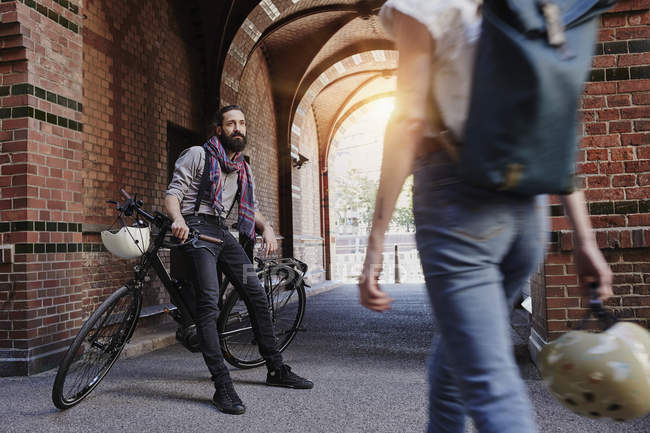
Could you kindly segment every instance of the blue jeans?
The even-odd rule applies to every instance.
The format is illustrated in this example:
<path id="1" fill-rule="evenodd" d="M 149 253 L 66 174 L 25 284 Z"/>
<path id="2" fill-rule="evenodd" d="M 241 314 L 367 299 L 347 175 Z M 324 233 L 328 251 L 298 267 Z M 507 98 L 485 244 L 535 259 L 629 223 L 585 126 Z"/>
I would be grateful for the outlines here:
<path id="1" fill-rule="evenodd" d="M 414 173 L 414 210 L 417 244 L 432 306 L 441 330 L 440 342 L 432 355 L 429 366 L 430 394 L 429 432 L 464 433 L 466 413 L 472 417 L 480 433 L 535 433 L 534 412 L 515 361 L 510 333 L 510 311 L 521 290 L 541 259 L 545 238 L 545 219 L 540 201 L 533 197 L 518 197 L 473 187 L 459 181 L 454 172 L 454 166 L 444 152 L 434 152 L 417 161 Z"/>

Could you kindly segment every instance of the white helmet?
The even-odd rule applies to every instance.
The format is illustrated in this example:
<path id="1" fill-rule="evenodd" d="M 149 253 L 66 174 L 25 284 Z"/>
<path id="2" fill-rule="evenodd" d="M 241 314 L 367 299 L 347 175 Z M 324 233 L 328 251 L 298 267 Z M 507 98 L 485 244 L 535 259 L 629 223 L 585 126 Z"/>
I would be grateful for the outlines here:
<path id="1" fill-rule="evenodd" d="M 582 331 L 571 331 L 545 346 L 539 356 L 541 372 L 551 392 L 562 404 L 578 414 L 595 418 L 604 417 L 622 420 L 645 416 L 650 410 L 650 336 L 647 330 L 636 324 L 628 322 L 619 322 L 601 334 Z"/>
<path id="2" fill-rule="evenodd" d="M 113 254 L 124 259 L 131 259 L 139 257 L 148 249 L 150 240 L 150 227 L 128 227 L 124 226 L 118 232 L 113 232 L 106 230 L 101 232 L 102 241 L 105 247 Z"/>

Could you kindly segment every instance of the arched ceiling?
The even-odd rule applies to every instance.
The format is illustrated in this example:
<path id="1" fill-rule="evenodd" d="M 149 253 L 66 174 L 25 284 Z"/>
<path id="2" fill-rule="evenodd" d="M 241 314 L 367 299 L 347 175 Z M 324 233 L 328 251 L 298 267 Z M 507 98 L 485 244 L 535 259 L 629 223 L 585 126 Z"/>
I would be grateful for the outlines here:
<path id="1" fill-rule="evenodd" d="M 226 2 L 230 7 L 230 15 L 240 23 L 234 34 L 211 39 L 214 43 L 218 38 L 223 59 L 214 63 L 223 65 L 215 75 L 220 77 L 219 99 L 222 104 L 237 102 L 239 83 L 251 54 L 258 49 L 262 51 L 267 61 L 276 112 L 280 147 L 291 144 L 291 127 L 308 108 L 313 109 L 319 128 L 319 143 L 326 146 L 333 126 L 346 101 L 365 81 L 378 74 L 396 69 L 395 55 L 378 54 L 371 62 L 358 60 L 359 53 L 393 53 L 393 44 L 385 33 L 376 15 L 384 0 L 264 0 Z M 363 93 L 374 92 L 387 92 L 386 86 L 370 86 Z M 206 5 L 209 0 L 194 0 Z"/>
<path id="2" fill-rule="evenodd" d="M 312 83 L 299 105 L 301 109 L 297 110 L 294 122 L 300 126 L 300 113 L 307 111 L 307 107 L 312 108 L 317 127 L 318 141 L 320 145 L 321 153 L 322 170 L 327 171 L 326 161 L 332 139 L 340 123 L 340 119 L 345 116 L 353 107 L 357 108 L 360 101 L 371 101 L 375 95 L 384 95 L 394 93 L 396 86 L 395 74 L 397 65 L 397 53 L 393 51 L 370 51 L 356 54 L 343 60 L 330 68 Z M 326 82 L 322 81 L 324 75 Z M 292 136 L 293 142 L 296 138 Z"/>
<path id="3" fill-rule="evenodd" d="M 380 97 L 394 96 L 396 87 L 396 77 L 378 74 L 371 77 L 356 88 L 354 92 L 350 94 L 336 111 L 331 113 L 329 130 L 324 132 L 328 135 L 319 137 L 320 142 L 326 145 L 325 151 L 328 152 L 333 138 L 336 133 L 338 128 L 347 117 L 361 106 Z M 323 113 L 326 110 L 318 110 Z M 319 129 L 319 136 L 321 132 Z"/>

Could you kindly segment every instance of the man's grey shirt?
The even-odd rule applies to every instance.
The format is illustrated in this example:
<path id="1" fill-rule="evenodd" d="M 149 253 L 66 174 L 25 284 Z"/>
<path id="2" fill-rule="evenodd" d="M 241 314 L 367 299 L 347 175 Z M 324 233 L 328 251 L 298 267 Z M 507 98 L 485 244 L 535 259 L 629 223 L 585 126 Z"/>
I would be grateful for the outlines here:
<path id="1" fill-rule="evenodd" d="M 179 200 L 180 206 L 181 214 L 186 215 L 193 214 L 199 188 L 205 164 L 205 149 L 201 146 L 193 146 L 183 151 L 175 163 L 175 167 L 172 179 L 165 194 L 174 196 Z M 226 174 L 222 169 L 222 202 L 223 208 L 218 210 L 213 208 L 211 203 L 202 199 L 198 213 L 213 215 L 220 215 L 224 217 L 233 204 L 237 194 L 238 186 L 238 170 Z M 258 202 L 256 200 L 254 205 L 256 212 L 258 209 Z M 234 213 L 238 209 L 233 209 Z"/>

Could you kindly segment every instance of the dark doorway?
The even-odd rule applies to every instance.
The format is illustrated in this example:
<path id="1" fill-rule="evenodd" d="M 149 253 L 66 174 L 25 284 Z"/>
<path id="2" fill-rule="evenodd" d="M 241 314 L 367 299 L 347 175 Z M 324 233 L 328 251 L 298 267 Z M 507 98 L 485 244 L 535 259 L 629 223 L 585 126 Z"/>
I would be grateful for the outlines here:
<path id="1" fill-rule="evenodd" d="M 192 131 L 168 122 L 167 127 L 167 153 L 168 157 L 167 172 L 167 185 L 171 180 L 175 163 L 182 151 L 192 146 L 201 145 L 199 135 Z"/>
<path id="2" fill-rule="evenodd" d="M 168 121 L 167 128 L 167 154 L 168 158 L 167 169 L 167 185 L 171 180 L 174 169 L 175 163 L 182 151 L 192 146 L 201 144 L 198 134 L 192 131 L 173 124 Z M 186 267 L 181 254 L 178 254 L 177 249 L 172 249 L 170 256 L 171 276 L 178 279 L 183 279 L 183 272 Z"/>

